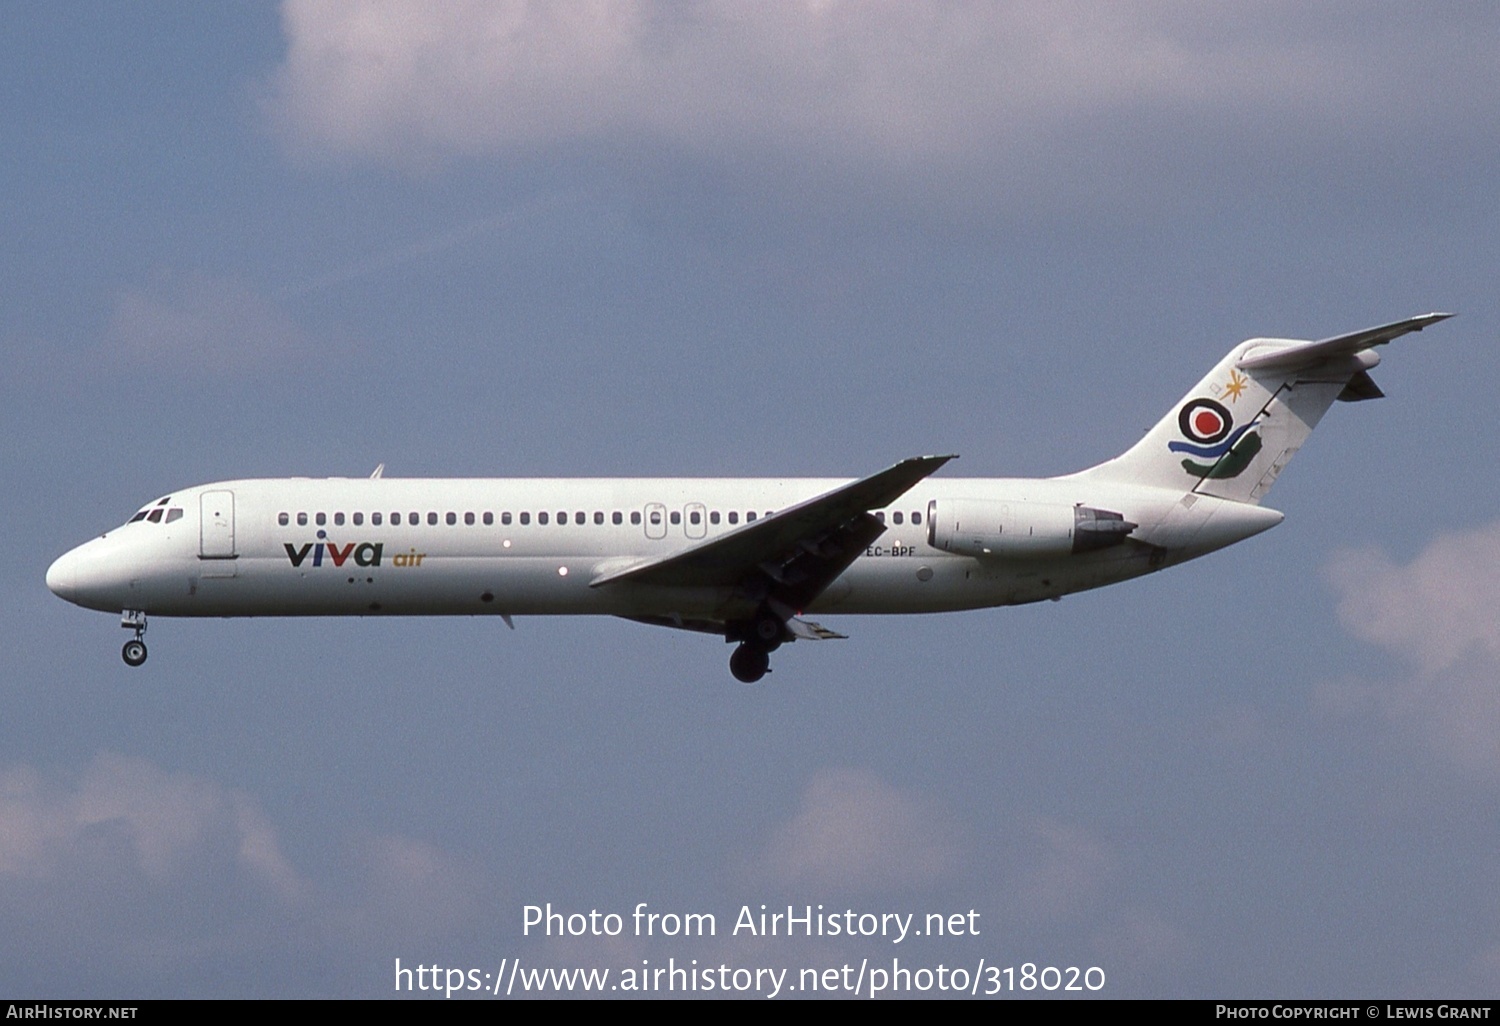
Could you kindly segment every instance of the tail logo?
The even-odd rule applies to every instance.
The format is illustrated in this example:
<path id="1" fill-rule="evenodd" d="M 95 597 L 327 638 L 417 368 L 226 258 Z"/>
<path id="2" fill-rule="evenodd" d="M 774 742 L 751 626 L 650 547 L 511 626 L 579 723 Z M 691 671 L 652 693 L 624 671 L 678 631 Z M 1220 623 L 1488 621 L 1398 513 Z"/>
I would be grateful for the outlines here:
<path id="1" fill-rule="evenodd" d="M 1183 435 L 1200 445 L 1212 445 L 1221 441 L 1230 434 L 1233 424 L 1232 414 L 1224 405 L 1212 399 L 1201 398 L 1188 401 L 1179 412 L 1179 425 Z M 1179 451 L 1176 447 L 1178 443 L 1173 443 L 1173 451 Z"/>
<path id="2" fill-rule="evenodd" d="M 1209 462 L 1203 463 L 1190 459 L 1182 459 L 1183 469 L 1190 475 L 1201 478 L 1220 479 L 1233 478 L 1242 473 L 1263 446 L 1258 432 L 1253 430 L 1260 424 L 1259 417 L 1236 429 L 1232 414 L 1223 404 L 1209 398 L 1196 398 L 1185 403 L 1179 412 L 1179 427 L 1187 442 L 1174 440 L 1168 444 L 1169 451 L 1186 454 Z"/>

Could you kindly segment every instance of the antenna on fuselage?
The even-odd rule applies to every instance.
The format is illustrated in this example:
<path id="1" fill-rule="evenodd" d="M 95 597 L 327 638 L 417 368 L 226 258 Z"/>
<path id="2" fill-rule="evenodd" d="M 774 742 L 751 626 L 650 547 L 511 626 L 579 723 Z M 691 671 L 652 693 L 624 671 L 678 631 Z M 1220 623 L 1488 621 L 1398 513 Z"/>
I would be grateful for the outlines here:
<path id="1" fill-rule="evenodd" d="M 379 463 L 370 476 L 371 479 L 379 479 L 382 477 L 385 467 L 385 463 Z"/>

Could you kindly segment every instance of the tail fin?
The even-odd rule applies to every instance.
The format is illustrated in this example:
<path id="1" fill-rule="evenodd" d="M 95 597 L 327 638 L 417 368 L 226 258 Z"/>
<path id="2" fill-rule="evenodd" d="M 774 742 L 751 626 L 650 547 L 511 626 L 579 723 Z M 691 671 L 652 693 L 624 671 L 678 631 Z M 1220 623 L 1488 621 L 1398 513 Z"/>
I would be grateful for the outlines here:
<path id="1" fill-rule="evenodd" d="M 1318 341 L 1257 338 L 1240 343 L 1139 442 L 1124 454 L 1072 477 L 1144 484 L 1258 504 L 1333 402 L 1378 398 L 1382 394 L 1367 372 L 1380 362 L 1372 348 L 1452 316 L 1445 313 L 1433 313 Z"/>

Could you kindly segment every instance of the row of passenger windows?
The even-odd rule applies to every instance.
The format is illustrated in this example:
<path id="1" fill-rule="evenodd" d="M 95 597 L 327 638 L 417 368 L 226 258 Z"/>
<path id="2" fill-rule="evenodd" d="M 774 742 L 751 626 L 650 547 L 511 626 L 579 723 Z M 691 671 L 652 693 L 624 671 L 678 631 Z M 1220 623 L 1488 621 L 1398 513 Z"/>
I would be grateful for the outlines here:
<path id="1" fill-rule="evenodd" d="M 662 525 L 664 513 L 671 525 L 680 525 L 686 519 L 689 524 L 698 525 L 704 522 L 705 512 L 695 509 L 690 511 L 650 509 L 645 513 L 637 510 L 628 513 L 629 524 L 639 525 L 647 521 L 653 525 Z M 470 526 L 480 523 L 488 527 L 496 523 L 496 514 L 487 510 L 481 514 L 430 511 L 425 514 L 425 523 L 435 526 L 441 522 L 454 527 L 460 522 Z M 345 526 L 345 512 L 326 513 L 282 512 L 278 514 L 278 525 L 290 526 L 294 515 L 297 526 L 317 525 Z M 374 526 L 407 524 L 415 527 L 423 523 L 423 514 L 414 511 L 405 514 L 396 510 L 387 517 L 381 512 L 369 513 L 368 523 Z M 589 514 L 584 511 L 557 511 L 554 521 L 560 525 L 589 523 Z M 499 524 L 508 526 L 515 522 L 525 526 L 532 523 L 533 513 L 524 510 L 514 517 L 509 510 L 498 514 Z M 617 510 L 608 515 L 608 522 L 614 525 L 624 525 L 627 514 Z M 742 516 L 737 510 L 722 515 L 722 520 L 730 525 L 739 525 Z M 347 516 L 354 527 L 366 524 L 366 513 L 355 512 Z M 706 513 L 707 524 L 721 524 L 721 511 L 713 510 Z M 543 511 L 535 514 L 535 523 L 547 526 L 553 515 Z M 594 510 L 591 523 L 598 525 L 606 524 L 606 513 Z M 903 525 L 903 512 L 896 511 L 891 514 L 892 523 Z M 745 523 L 756 521 L 759 515 L 755 510 L 743 514 Z M 911 524 L 922 523 L 922 513 L 913 511 L 909 515 Z M 875 514 L 883 524 L 887 516 L 881 510 Z M 172 510 L 169 521 L 181 515 L 181 510 Z M 773 511 L 766 511 L 765 516 L 771 516 Z"/>

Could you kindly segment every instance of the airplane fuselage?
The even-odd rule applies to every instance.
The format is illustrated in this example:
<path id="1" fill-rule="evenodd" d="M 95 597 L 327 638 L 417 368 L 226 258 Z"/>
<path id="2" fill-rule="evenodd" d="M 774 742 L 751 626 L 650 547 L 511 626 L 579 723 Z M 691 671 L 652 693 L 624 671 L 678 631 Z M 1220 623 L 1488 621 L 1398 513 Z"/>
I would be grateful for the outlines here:
<path id="1" fill-rule="evenodd" d="M 763 517 L 850 483 L 844 479 L 380 479 L 239 480 L 187 489 L 169 496 L 161 509 L 183 511 L 176 519 L 135 520 L 66 554 L 50 570 L 47 581 L 59 595 L 84 606 L 107 611 L 140 610 L 159 616 L 520 615 L 596 614 L 730 620 L 751 616 L 757 600 L 732 585 L 590 587 L 598 575 L 747 527 Z M 1278 512 L 1201 496 L 1184 509 L 1182 493 L 1148 487 L 1085 485 L 1064 479 L 940 479 L 921 483 L 878 513 L 887 528 L 805 611 L 883 614 L 948 611 L 1031 602 L 1121 581 L 1211 551 L 1279 523 Z M 954 500 L 991 503 L 1025 517 L 1028 508 L 1102 507 L 1138 524 L 1128 544 L 1074 554 L 1066 527 L 1052 552 L 1041 542 L 1019 554 L 964 555 L 933 545 L 935 521 Z"/>

